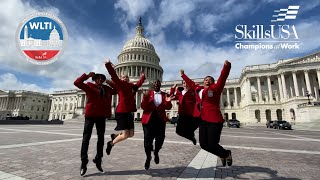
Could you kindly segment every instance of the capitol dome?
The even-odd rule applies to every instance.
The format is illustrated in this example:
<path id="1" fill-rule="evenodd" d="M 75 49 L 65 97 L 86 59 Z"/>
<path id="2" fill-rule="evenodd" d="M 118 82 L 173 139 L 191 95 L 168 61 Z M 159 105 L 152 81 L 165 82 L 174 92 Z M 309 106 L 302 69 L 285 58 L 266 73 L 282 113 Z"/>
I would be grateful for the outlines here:
<path id="1" fill-rule="evenodd" d="M 123 47 L 122 51 L 118 57 L 118 63 L 115 68 L 118 75 L 119 76 L 126 74 L 128 75 L 131 81 L 135 81 L 139 80 L 140 76 L 140 71 L 144 71 L 145 75 L 146 75 L 147 81 L 153 81 L 157 79 L 162 80 L 163 70 L 159 63 L 160 63 L 160 59 L 156 53 L 155 48 L 149 40 L 144 37 L 144 29 L 142 25 L 141 18 L 140 17 L 138 25 L 136 28 L 136 32 L 135 37 L 126 42 Z"/>

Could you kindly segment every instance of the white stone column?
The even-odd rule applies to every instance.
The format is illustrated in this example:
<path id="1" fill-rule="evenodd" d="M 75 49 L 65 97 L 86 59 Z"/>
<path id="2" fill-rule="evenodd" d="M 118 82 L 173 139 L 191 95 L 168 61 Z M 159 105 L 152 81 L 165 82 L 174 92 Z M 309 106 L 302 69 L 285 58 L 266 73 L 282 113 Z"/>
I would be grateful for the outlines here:
<path id="1" fill-rule="evenodd" d="M 283 100 L 283 95 L 282 84 L 281 80 L 280 75 L 277 76 L 278 78 L 279 92 L 280 97 L 280 101 Z"/>
<path id="2" fill-rule="evenodd" d="M 138 90 L 135 95 L 136 105 L 137 109 L 138 107 Z"/>
<path id="3" fill-rule="evenodd" d="M 320 88 L 320 69 L 316 69 L 318 81 L 319 90 Z"/>
<path id="4" fill-rule="evenodd" d="M 226 88 L 227 92 L 227 96 L 228 108 L 232 107 L 231 106 L 230 101 L 230 93 L 229 88 Z"/>
<path id="5" fill-rule="evenodd" d="M 239 106 L 238 101 L 237 92 L 237 88 L 235 87 L 234 89 L 234 93 L 235 101 L 234 105 L 237 107 Z"/>
<path id="6" fill-rule="evenodd" d="M 0 110 L 2 110 L 4 105 L 4 98 L 0 97 Z"/>
<path id="7" fill-rule="evenodd" d="M 77 105 L 78 103 L 77 107 L 81 108 L 82 106 L 81 107 L 82 103 L 82 96 L 80 95 L 78 95 L 78 98 Z"/>
<path id="8" fill-rule="evenodd" d="M 285 79 L 284 72 L 282 72 L 281 75 L 282 84 L 283 92 L 283 98 L 286 99 L 287 99 L 287 92 Z"/>
<path id="9" fill-rule="evenodd" d="M 318 101 L 319 96 L 319 92 L 317 88 L 318 87 L 314 87 L 315 97 Z"/>
<path id="10" fill-rule="evenodd" d="M 312 94 L 313 96 L 311 86 L 310 84 L 310 80 L 309 77 L 308 70 L 304 70 L 305 79 L 308 93 L 309 93 L 312 98 Z"/>
<path id="11" fill-rule="evenodd" d="M 136 66 L 136 72 L 135 76 L 138 77 L 139 77 L 138 66 Z"/>
<path id="12" fill-rule="evenodd" d="M 272 87 L 271 82 L 270 75 L 267 76 L 268 90 L 269 98 L 269 102 L 272 101 L 273 101 L 272 91 Z"/>
<path id="13" fill-rule="evenodd" d="M 221 93 L 220 100 L 220 108 L 224 108 L 223 99 L 223 93 Z"/>
<path id="14" fill-rule="evenodd" d="M 262 101 L 262 97 L 261 86 L 260 77 L 257 77 L 257 81 L 258 91 L 258 102 L 261 102 Z"/>
<path id="15" fill-rule="evenodd" d="M 246 97 L 247 95 L 247 101 L 249 105 L 252 101 L 251 86 L 250 78 L 247 78 L 247 83 L 246 81 L 247 85 L 247 89 L 246 87 L 247 91 L 246 90 L 247 94 Z"/>
<path id="16" fill-rule="evenodd" d="M 295 96 L 300 96 L 299 93 L 299 89 L 297 81 L 296 72 L 297 71 L 292 71 L 293 82 L 294 84 Z"/>
<path id="17" fill-rule="evenodd" d="M 85 93 L 84 95 L 84 106 L 82 107 L 86 107 L 87 97 Z"/>
<path id="18" fill-rule="evenodd" d="M 152 73 L 151 75 L 152 71 L 151 73 L 152 70 L 149 66 L 149 78 L 152 78 Z"/>
<path id="19" fill-rule="evenodd" d="M 133 67 L 131 65 L 130 67 L 130 76 L 134 76 L 133 71 Z"/>

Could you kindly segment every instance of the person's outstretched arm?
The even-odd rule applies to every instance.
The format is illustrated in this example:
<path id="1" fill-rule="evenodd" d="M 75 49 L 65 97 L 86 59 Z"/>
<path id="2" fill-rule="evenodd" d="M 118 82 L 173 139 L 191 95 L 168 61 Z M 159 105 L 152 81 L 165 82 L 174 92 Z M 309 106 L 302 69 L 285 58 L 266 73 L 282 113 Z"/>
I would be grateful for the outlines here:
<path id="1" fill-rule="evenodd" d="M 229 75 L 231 68 L 231 64 L 227 59 L 224 63 L 224 65 L 220 75 L 217 81 L 216 86 L 218 88 L 218 92 L 221 93 L 225 85 L 227 79 Z"/>
<path id="2" fill-rule="evenodd" d="M 184 74 L 184 70 L 182 68 L 180 71 L 181 76 L 186 83 L 191 89 L 195 89 L 195 85 L 196 86 L 194 82 L 195 81 L 192 81 L 189 77 Z"/>
<path id="3" fill-rule="evenodd" d="M 143 71 L 141 71 L 140 74 L 140 78 L 138 82 L 133 85 L 137 88 L 141 87 L 144 82 L 146 78 L 145 79 L 145 75 Z"/>
<path id="4" fill-rule="evenodd" d="M 173 95 L 169 95 L 171 96 L 167 96 L 165 99 L 165 108 L 166 110 L 170 110 L 172 108 L 172 104 L 171 101 L 174 100 L 175 96 Z"/>
<path id="5" fill-rule="evenodd" d="M 83 82 L 85 81 L 91 77 L 92 77 L 96 74 L 94 72 L 90 72 L 88 75 L 84 73 L 85 74 L 83 74 L 74 81 L 74 85 L 80 89 L 81 89 L 86 92 L 88 92 L 90 89 L 90 87 L 86 84 Z"/>
<path id="6" fill-rule="evenodd" d="M 113 82 L 118 83 L 120 80 L 116 73 L 116 72 L 113 67 L 112 62 L 111 64 L 110 60 L 106 60 L 105 65 L 106 68 L 111 77 Z"/>

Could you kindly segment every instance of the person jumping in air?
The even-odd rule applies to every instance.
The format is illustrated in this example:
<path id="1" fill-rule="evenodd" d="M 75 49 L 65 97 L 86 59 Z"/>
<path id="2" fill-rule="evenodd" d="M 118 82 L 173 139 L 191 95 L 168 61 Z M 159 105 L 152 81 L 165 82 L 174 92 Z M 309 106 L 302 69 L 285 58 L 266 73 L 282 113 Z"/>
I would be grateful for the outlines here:
<path id="1" fill-rule="evenodd" d="M 201 119 L 199 127 L 199 139 L 201 148 L 207 151 L 220 157 L 224 167 L 227 163 L 230 167 L 232 164 L 232 158 L 231 151 L 223 148 L 219 143 L 224 120 L 221 113 L 220 108 L 220 98 L 228 76 L 231 68 L 231 63 L 226 60 L 225 62 L 219 78 L 216 83 L 213 77 L 207 75 L 204 79 L 203 86 L 196 85 L 195 83 L 184 74 L 184 70 L 180 70 L 181 76 L 190 88 L 195 89 L 196 97 L 196 103 L 194 111 L 194 117 L 200 117 Z"/>
<path id="2" fill-rule="evenodd" d="M 110 155 L 112 147 L 116 144 L 130 137 L 134 137 L 134 119 L 132 114 L 137 111 L 136 107 L 135 94 L 133 92 L 137 91 L 139 87 L 141 87 L 143 83 L 146 78 L 143 72 L 140 72 L 140 80 L 136 84 L 129 82 L 129 78 L 127 75 L 123 75 L 120 80 L 117 75 L 110 60 L 105 61 L 105 66 L 111 77 L 112 83 L 108 82 L 113 88 L 117 91 L 119 99 L 118 105 L 115 112 L 115 117 L 117 121 L 117 125 L 115 130 L 123 132 L 116 135 L 111 133 L 111 141 L 108 141 L 106 151 L 107 155 Z"/>
<path id="3" fill-rule="evenodd" d="M 82 90 L 86 93 L 87 99 L 85 113 L 85 120 L 83 133 L 83 137 L 81 149 L 81 160 L 80 175 L 84 176 L 87 170 L 88 158 L 88 152 L 89 144 L 94 124 L 95 124 L 97 132 L 98 139 L 97 144 L 97 153 L 93 161 L 96 165 L 97 169 L 102 172 L 104 171 L 101 166 L 102 162 L 104 141 L 105 127 L 105 120 L 111 116 L 111 102 L 112 96 L 117 92 L 108 86 L 102 84 L 106 79 L 105 75 L 101 74 L 95 74 L 93 71 L 88 74 L 84 74 L 75 80 L 74 85 Z M 86 84 L 83 82 L 91 77 L 95 83 L 87 82 Z"/>
<path id="4" fill-rule="evenodd" d="M 165 110 L 170 110 L 172 107 L 171 101 L 175 97 L 172 95 L 170 96 L 164 92 L 160 91 L 161 84 L 160 80 L 155 80 L 153 84 L 154 90 L 150 90 L 143 95 L 143 99 L 141 103 L 141 107 L 144 111 L 142 117 L 142 123 L 144 135 L 144 145 L 146 157 L 145 168 L 147 171 L 150 167 L 150 162 L 152 158 L 151 156 L 151 152 L 153 148 L 153 142 L 155 138 L 154 158 L 155 164 L 159 164 L 160 160 L 159 156 L 159 152 L 164 142 L 165 136 L 166 121 L 168 120 Z"/>
<path id="5" fill-rule="evenodd" d="M 197 142 L 195 136 L 195 131 L 198 127 L 199 125 L 198 123 L 199 119 L 193 117 L 194 106 L 196 102 L 196 99 L 195 90 L 189 88 L 185 81 L 182 81 L 183 87 L 178 87 L 178 89 L 176 83 L 171 89 L 170 94 L 174 94 L 175 91 L 175 99 L 179 100 L 178 105 L 178 114 L 179 112 L 178 119 L 176 129 L 176 133 L 180 136 L 185 138 L 193 142 L 195 146 Z"/>

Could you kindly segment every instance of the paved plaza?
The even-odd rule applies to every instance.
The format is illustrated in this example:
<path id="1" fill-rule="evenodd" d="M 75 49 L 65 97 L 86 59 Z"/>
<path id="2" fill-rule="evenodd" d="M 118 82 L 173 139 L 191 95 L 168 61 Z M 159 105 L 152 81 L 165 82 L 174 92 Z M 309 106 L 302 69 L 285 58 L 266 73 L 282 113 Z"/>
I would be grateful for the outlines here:
<path id="1" fill-rule="evenodd" d="M 145 157 L 143 145 L 143 131 L 140 123 L 135 124 L 136 129 L 134 137 L 116 145 L 109 156 L 104 153 L 103 162 L 104 173 L 99 173 L 91 161 L 95 155 L 96 141 L 95 129 L 93 133 L 89 150 L 89 158 L 88 171 L 84 177 L 80 177 L 79 173 L 80 161 L 80 149 L 82 137 L 83 119 L 67 120 L 64 125 L 0 125 L 0 179 L 99 179 L 116 180 L 135 179 L 139 180 L 150 179 L 258 179 L 320 179 L 320 131 L 282 130 L 268 129 L 264 127 L 223 128 L 221 143 L 224 147 L 232 150 L 234 161 L 233 167 L 222 167 L 220 159 L 200 149 L 199 145 L 195 145 L 175 134 L 175 127 L 171 124 L 167 124 L 166 139 L 163 148 L 160 152 L 160 162 L 157 166 L 152 159 L 150 170 L 144 170 Z M 105 142 L 109 141 L 111 133 L 116 125 L 114 121 L 107 121 Z"/>

